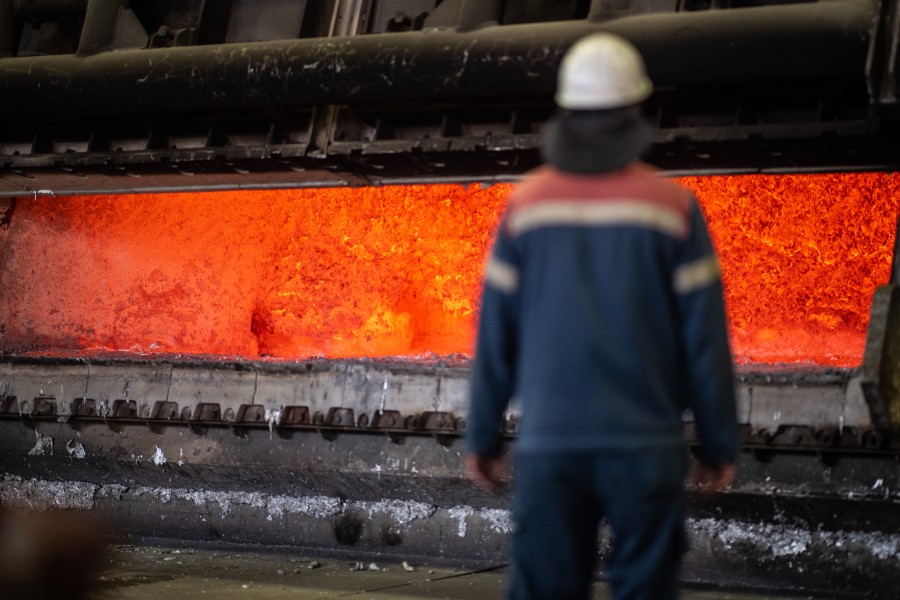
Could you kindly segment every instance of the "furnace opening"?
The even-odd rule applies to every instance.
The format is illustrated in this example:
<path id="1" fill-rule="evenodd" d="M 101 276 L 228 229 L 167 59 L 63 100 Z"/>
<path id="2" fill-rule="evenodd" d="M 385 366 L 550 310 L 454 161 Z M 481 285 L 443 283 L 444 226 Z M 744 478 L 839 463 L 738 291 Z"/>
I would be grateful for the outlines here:
<path id="1" fill-rule="evenodd" d="M 240 358 L 463 357 L 471 354 L 484 257 L 512 186 L 502 183 L 488 187 L 449 185 L 60 197 L 19 198 L 0 226 L 0 352 L 9 355 L 52 355 L 108 351 L 135 355 L 182 354 Z M 898 207 L 898 178 L 890 173 L 693 177 L 678 179 L 699 197 L 721 259 L 736 363 L 804 363 L 855 367 L 861 362 L 871 298 L 876 286 L 888 282 Z"/>

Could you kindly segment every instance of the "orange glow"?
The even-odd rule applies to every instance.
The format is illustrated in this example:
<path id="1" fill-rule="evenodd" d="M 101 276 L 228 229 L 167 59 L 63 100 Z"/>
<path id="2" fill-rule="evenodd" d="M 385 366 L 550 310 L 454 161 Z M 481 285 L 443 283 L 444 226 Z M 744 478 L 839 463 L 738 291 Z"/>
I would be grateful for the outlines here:
<path id="1" fill-rule="evenodd" d="M 855 366 L 861 363 L 872 295 L 877 287 L 889 281 L 900 188 L 898 174 L 864 173 L 848 174 L 706 177 L 691 177 L 678 180 L 697 193 L 721 260 L 735 361 L 741 363 L 809 362 L 819 364 Z"/>
<path id="2" fill-rule="evenodd" d="M 191 354 L 288 359 L 323 357 L 468 355 L 472 348 L 483 261 L 511 186 L 440 186 L 254 191 L 19 199 L 8 229 L 0 229 L 0 350 L 7 354 L 64 353 L 105 350 L 144 354 Z M 803 362 L 855 366 L 861 361 L 871 293 L 888 279 L 899 195 L 897 177 L 887 174 L 697 177 L 679 179 L 699 197 L 721 258 L 737 362 Z"/>
<path id="3" fill-rule="evenodd" d="M 0 350 L 7 353 L 106 350 L 146 353 L 176 353 L 289 358 L 451 354 L 470 350 L 483 261 L 510 186 L 445 186 L 161 194 L 19 199 L 0 255 Z"/>

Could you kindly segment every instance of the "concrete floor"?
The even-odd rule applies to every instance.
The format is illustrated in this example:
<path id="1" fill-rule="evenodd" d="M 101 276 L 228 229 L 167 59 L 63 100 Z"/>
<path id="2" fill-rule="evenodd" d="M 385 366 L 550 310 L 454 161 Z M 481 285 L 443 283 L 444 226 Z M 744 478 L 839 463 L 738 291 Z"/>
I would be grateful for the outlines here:
<path id="1" fill-rule="evenodd" d="M 281 600 L 327 600 L 343 598 L 372 600 L 461 599 L 470 600 L 503 598 L 506 570 L 501 566 L 441 566 L 425 564 L 373 561 L 371 557 L 355 561 L 344 558 L 330 558 L 240 550 L 187 549 L 156 546 L 117 546 L 108 559 L 108 566 L 99 577 L 96 589 L 88 596 L 93 600 L 175 600 L 207 597 L 219 600 Z M 682 600 L 788 600 L 787 596 L 727 592 L 716 590 L 684 590 Z M 603 583 L 596 585 L 594 600 L 606 600 L 611 598 Z M 822 597 L 800 596 L 814 600 Z"/>

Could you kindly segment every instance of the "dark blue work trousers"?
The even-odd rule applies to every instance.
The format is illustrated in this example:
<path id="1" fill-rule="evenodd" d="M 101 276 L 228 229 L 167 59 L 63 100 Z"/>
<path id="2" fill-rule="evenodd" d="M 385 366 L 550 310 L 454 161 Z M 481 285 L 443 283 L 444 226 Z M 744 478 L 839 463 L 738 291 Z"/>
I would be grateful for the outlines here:
<path id="1" fill-rule="evenodd" d="M 675 600 L 678 596 L 680 564 L 687 546 L 684 522 L 686 455 L 682 448 L 646 448 L 640 450 L 532 453 L 517 456 L 514 482 L 512 552 L 513 566 L 508 597 L 512 600 L 583 600 L 589 598 L 598 555 L 599 528 L 602 518 L 608 522 L 613 533 L 613 549 L 605 563 L 614 599 L 619 600 Z"/>

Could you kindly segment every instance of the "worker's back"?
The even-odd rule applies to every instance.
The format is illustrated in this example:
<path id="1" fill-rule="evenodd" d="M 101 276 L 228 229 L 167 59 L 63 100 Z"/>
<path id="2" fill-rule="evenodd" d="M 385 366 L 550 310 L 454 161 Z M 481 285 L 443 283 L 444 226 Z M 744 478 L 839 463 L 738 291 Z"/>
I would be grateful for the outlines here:
<path id="1" fill-rule="evenodd" d="M 625 168 L 595 176 L 573 176 L 549 167 L 540 169 L 515 193 L 502 223 L 492 261 L 507 264 L 518 273 L 517 322 L 519 345 L 515 389 L 523 407 L 518 442 L 520 450 L 585 450 L 682 445 L 682 412 L 689 404 L 690 370 L 719 371 L 716 380 L 730 381 L 730 362 L 685 365 L 685 339 L 715 334 L 716 356 L 727 355 L 727 341 L 719 324 L 722 314 L 708 314 L 709 321 L 687 323 L 679 299 L 684 293 L 721 295 L 715 261 L 703 221 L 692 195 L 637 162 Z M 706 266 L 707 279 L 684 282 L 686 270 Z M 727 400 L 731 388 L 721 391 Z"/>

